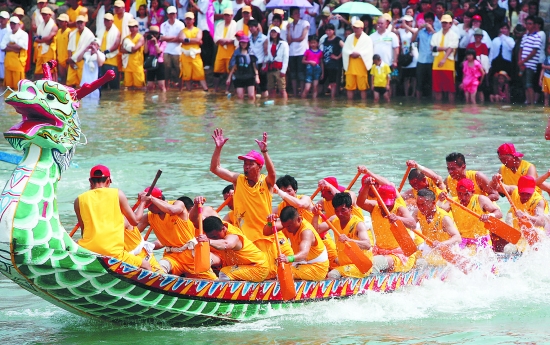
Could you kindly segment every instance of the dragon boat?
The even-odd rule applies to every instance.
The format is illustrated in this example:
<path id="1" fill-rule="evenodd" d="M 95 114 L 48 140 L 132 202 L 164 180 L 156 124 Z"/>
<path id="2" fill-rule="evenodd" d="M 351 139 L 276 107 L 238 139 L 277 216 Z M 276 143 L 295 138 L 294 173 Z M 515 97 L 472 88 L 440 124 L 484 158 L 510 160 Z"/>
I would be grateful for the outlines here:
<path id="1" fill-rule="evenodd" d="M 348 278 L 315 282 L 295 281 L 297 296 L 291 301 L 283 301 L 279 284 L 275 279 L 258 283 L 235 281 L 224 282 L 195 279 L 156 273 L 132 266 L 113 258 L 97 255 L 79 246 L 68 234 L 60 222 L 56 194 L 62 172 L 69 168 L 75 149 L 83 136 L 77 111 L 80 99 L 114 76 L 109 74 L 99 80 L 76 91 L 71 88 L 51 80 L 50 68 L 56 63 L 50 62 L 44 66 L 45 79 L 34 82 L 25 79 L 18 84 L 19 89 L 4 100 L 22 116 L 22 121 L 3 134 L 13 148 L 23 152 L 23 158 L 7 182 L 0 196 L 0 272 L 23 288 L 63 309 L 79 315 L 108 321 L 129 322 L 152 320 L 170 325 L 196 326 L 225 324 L 270 317 L 283 308 L 294 308 L 301 304 L 360 295 L 369 291 L 390 292 L 405 286 L 421 284 L 425 279 L 445 279 L 449 272 L 449 267 L 428 267 L 404 273 L 374 274 L 362 279 Z"/>

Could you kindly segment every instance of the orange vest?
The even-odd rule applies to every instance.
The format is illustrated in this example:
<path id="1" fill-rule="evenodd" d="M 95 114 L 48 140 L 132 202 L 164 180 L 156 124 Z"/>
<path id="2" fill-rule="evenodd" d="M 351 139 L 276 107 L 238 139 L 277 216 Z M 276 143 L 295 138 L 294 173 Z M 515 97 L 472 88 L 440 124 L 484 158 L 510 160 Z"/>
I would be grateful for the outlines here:
<path id="1" fill-rule="evenodd" d="M 153 229 L 157 238 L 161 243 L 162 245 L 170 247 L 180 247 L 186 244 L 190 240 L 195 237 L 195 229 L 193 223 L 189 220 L 183 220 L 177 215 L 173 215 L 165 214 L 162 220 L 159 215 L 148 212 L 148 223 Z M 176 201 L 169 201 L 168 204 L 172 204 Z"/>
<path id="2" fill-rule="evenodd" d="M 452 216 L 444 210 L 437 206 L 436 207 L 436 211 L 432 220 L 429 224 L 425 216 L 420 212 L 418 212 L 418 221 L 423 234 L 432 241 L 437 241 L 442 242 L 450 239 L 449 234 L 443 230 L 443 221 L 445 216 L 449 216 L 452 220 Z"/>
<path id="3" fill-rule="evenodd" d="M 298 253 L 300 250 L 301 236 L 304 231 L 309 230 L 314 234 L 315 240 L 312 244 L 309 251 L 305 261 L 310 261 L 316 258 L 323 253 L 326 248 L 318 233 L 309 222 L 303 219 L 300 227 L 295 234 L 290 233 L 286 228 L 283 228 L 283 232 L 289 239 L 294 253 Z"/>
<path id="4" fill-rule="evenodd" d="M 313 216 L 312 212 L 306 209 L 302 208 L 297 208 L 298 211 L 305 221 L 306 219 L 308 223 L 312 223 Z M 277 210 L 277 214 L 280 216 L 282 210 L 286 207 L 291 205 L 284 200 L 282 202 L 278 204 Z M 302 195 L 296 195 L 297 198 L 300 199 L 304 196 Z"/>
<path id="5" fill-rule="evenodd" d="M 221 258 L 223 267 L 237 265 L 237 266 L 244 265 L 261 265 L 267 261 L 266 255 L 261 251 L 243 234 L 241 230 L 227 222 L 222 222 L 227 228 L 227 234 L 229 234 L 238 236 L 242 244 L 242 248 L 239 250 L 218 250 L 210 246 L 212 252 L 213 252 Z"/>
<path id="6" fill-rule="evenodd" d="M 357 240 L 359 239 L 356 227 L 362 220 L 358 217 L 356 215 L 352 215 L 349 221 L 343 229 L 341 225 L 339 218 L 336 218 L 333 223 L 333 224 L 340 233 L 345 235 L 352 239 Z M 337 247 L 339 264 L 340 266 L 353 264 L 353 261 L 345 254 L 344 249 L 345 243 L 340 241 L 336 238 L 336 245 Z M 369 250 L 364 250 L 365 254 Z"/>
<path id="7" fill-rule="evenodd" d="M 245 236 L 253 242 L 259 239 L 272 239 L 272 236 L 267 237 L 263 235 L 263 228 L 267 221 L 267 216 L 272 213 L 272 196 L 265 180 L 266 176 L 262 174 L 254 186 L 249 186 L 248 181 L 243 173 L 238 177 L 233 196 L 234 204 L 234 211 L 237 225 L 243 232 Z"/>

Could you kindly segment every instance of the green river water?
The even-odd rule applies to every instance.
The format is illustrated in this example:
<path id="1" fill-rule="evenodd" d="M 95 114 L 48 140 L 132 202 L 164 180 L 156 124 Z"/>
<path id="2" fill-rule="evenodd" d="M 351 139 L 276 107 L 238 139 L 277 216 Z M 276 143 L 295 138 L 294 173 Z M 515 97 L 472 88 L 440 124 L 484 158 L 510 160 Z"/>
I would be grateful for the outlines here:
<path id="1" fill-rule="evenodd" d="M 76 222 L 71 202 L 88 188 L 88 171 L 94 164 L 110 166 L 115 187 L 123 189 L 133 204 L 137 193 L 150 183 L 158 169 L 164 170 L 158 185 L 169 199 L 181 196 L 205 195 L 214 208 L 222 202 L 221 190 L 228 184 L 209 173 L 210 159 L 214 146 L 211 134 L 219 126 L 230 139 L 222 152 L 222 165 L 234 171 L 242 171 L 242 164 L 236 157 L 258 147 L 253 140 L 268 131 L 269 151 L 279 175 L 290 174 L 298 178 L 300 191 L 309 194 L 316 188 L 316 181 L 328 175 L 335 175 L 344 186 L 355 176 L 357 165 L 364 164 L 398 184 L 403 176 L 406 159 L 413 159 L 445 176 L 445 155 L 456 150 L 466 155 L 468 167 L 492 175 L 500 166 L 495 150 L 501 143 L 511 141 L 543 174 L 550 166 L 547 161 L 549 144 L 543 139 L 547 116 L 542 108 L 418 104 L 414 103 L 368 106 L 344 102 L 290 100 L 285 104 L 277 100 L 274 105 L 250 104 L 197 92 L 180 94 L 171 91 L 166 96 L 137 92 L 106 93 L 99 103 L 84 101 L 78 113 L 89 144 L 77 148 L 71 169 L 64 173 L 58 187 L 58 200 L 62 223 L 70 230 Z M 454 271 L 446 281 L 434 280 L 388 294 L 369 293 L 352 299 L 323 302 L 281 312 L 270 319 L 234 325 L 204 328 L 172 328 L 157 324 L 119 325 L 81 318 L 56 307 L 27 292 L 4 277 L 0 277 L 0 339 L 7 344 L 179 344 L 455 344 L 550 344 L 550 271 L 546 266 L 550 260 L 550 245 L 508 264 L 498 277 L 479 272 L 466 276 Z M 20 119 L 10 106 L 1 104 L 0 128 L 5 131 Z M 5 183 L 15 166 L 0 161 L 0 183 Z M 15 153 L 6 141 L 1 141 L 0 151 Z M 508 209 L 505 199 L 500 201 L 503 211 Z"/>

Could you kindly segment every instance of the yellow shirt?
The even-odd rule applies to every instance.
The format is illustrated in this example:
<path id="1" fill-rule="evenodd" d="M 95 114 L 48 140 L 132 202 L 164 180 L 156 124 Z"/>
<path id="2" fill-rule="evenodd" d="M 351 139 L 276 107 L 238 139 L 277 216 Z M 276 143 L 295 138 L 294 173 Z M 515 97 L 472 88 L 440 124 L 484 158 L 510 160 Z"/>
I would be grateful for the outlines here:
<path id="1" fill-rule="evenodd" d="M 243 232 L 245 236 L 253 242 L 259 239 L 272 239 L 273 236 L 267 237 L 263 235 L 263 228 L 267 221 L 267 217 L 272 211 L 272 196 L 266 182 L 266 175 L 261 174 L 259 179 L 253 187 L 249 186 L 248 181 L 244 174 L 240 174 L 237 180 L 233 197 L 235 217 L 238 225 Z"/>
<path id="2" fill-rule="evenodd" d="M 534 217 L 536 208 L 540 200 L 544 200 L 544 213 L 547 214 L 548 212 L 548 202 L 544 199 L 542 195 L 535 191 L 530 198 L 526 203 L 522 203 L 519 195 L 517 187 L 511 194 L 510 196 L 513 203 L 519 211 L 525 212 Z M 512 209 L 510 209 L 509 213 L 512 213 L 513 219 L 513 224 L 514 228 L 519 229 L 520 227 L 516 216 Z"/>
<path id="3" fill-rule="evenodd" d="M 124 219 L 120 207 L 118 189 L 112 188 L 99 188 L 85 192 L 78 197 L 79 208 L 84 230 L 82 239 L 78 242 L 80 246 L 99 254 L 111 256 L 116 256 L 122 253 L 124 249 Z"/>
<path id="4" fill-rule="evenodd" d="M 250 35 L 249 34 L 249 26 L 247 24 L 243 24 L 243 31 L 246 36 Z"/>
<path id="5" fill-rule="evenodd" d="M 235 45 L 233 44 L 228 44 L 224 45 L 218 45 L 217 48 L 217 52 L 216 59 L 231 59 L 232 56 L 235 50 Z M 226 39 L 228 28 L 226 25 L 224 28 L 223 38 Z"/>
<path id="6" fill-rule="evenodd" d="M 192 39 L 197 37 L 199 30 L 197 27 L 194 27 L 190 30 L 186 27 L 182 30 L 186 38 Z M 182 48 L 185 49 L 189 50 L 190 49 L 200 49 L 200 45 L 195 43 L 196 44 L 189 44 L 183 45 L 182 43 Z"/>
<path id="7" fill-rule="evenodd" d="M 433 70 L 443 70 L 454 71 L 455 69 L 455 61 L 451 59 L 447 59 L 442 67 L 439 67 L 439 62 L 443 59 L 446 54 L 445 51 L 441 51 L 438 55 L 434 57 L 433 68 Z M 445 36 L 443 33 L 441 36 L 441 40 L 439 46 L 439 47 L 443 47 Z M 454 54 L 455 52 L 454 51 L 450 54 Z"/>
<path id="8" fill-rule="evenodd" d="M 354 58 L 350 57 L 349 60 L 348 68 L 346 72 L 346 74 L 352 75 L 367 76 L 367 70 L 362 58 L 360 57 Z M 354 46 L 356 46 L 358 39 L 358 38 L 354 36 Z"/>
<path id="9" fill-rule="evenodd" d="M 362 220 L 358 217 L 353 214 L 346 226 L 342 228 L 339 217 L 333 221 L 333 224 L 340 233 L 346 235 L 351 239 L 358 240 L 357 226 Z M 348 257 L 344 251 L 345 243 L 340 241 L 336 238 L 336 243 L 338 254 L 339 265 L 341 266 L 353 264 L 353 261 Z M 368 250 L 362 250 L 367 254 Z"/>
<path id="10" fill-rule="evenodd" d="M 162 245 L 170 247 L 180 247 L 187 243 L 190 240 L 195 237 L 195 229 L 193 223 L 189 220 L 183 220 L 177 215 L 173 215 L 165 214 L 162 220 L 159 215 L 148 212 L 148 223 L 153 229 L 157 238 L 161 243 Z M 168 204 L 172 204 L 176 201 L 169 201 Z"/>
<path id="11" fill-rule="evenodd" d="M 325 212 L 325 215 L 329 218 L 335 215 L 335 210 L 332 204 L 332 199 L 331 201 L 327 201 L 327 200 L 323 198 L 323 208 Z M 352 205 L 352 214 L 358 217 L 364 222 L 364 218 L 363 213 L 361 208 L 355 205 Z M 344 191 L 349 193 L 349 190 Z"/>
<path id="12" fill-rule="evenodd" d="M 373 77 L 373 81 L 374 87 L 381 87 L 385 88 L 388 84 L 388 76 L 391 72 L 390 66 L 382 62 L 380 66 L 374 65 L 373 66 L 371 70 L 371 74 Z"/>
<path id="13" fill-rule="evenodd" d="M 289 239 L 294 253 L 298 253 L 300 250 L 301 236 L 304 231 L 309 230 L 314 234 L 315 240 L 311 246 L 308 254 L 305 261 L 310 261 L 316 258 L 323 253 L 326 248 L 318 233 L 308 221 L 303 220 L 301 226 L 295 234 L 290 233 L 285 227 L 282 231 L 285 235 Z"/>
<path id="14" fill-rule="evenodd" d="M 476 179 L 476 175 L 477 171 L 469 170 L 467 170 L 465 174 L 467 178 L 473 181 L 474 185 L 474 194 L 487 195 L 479 186 Z M 457 196 L 457 192 L 456 190 L 458 182 L 459 181 L 455 180 L 450 176 L 449 175 L 446 179 L 446 183 L 449 193 L 453 196 Z"/>
<path id="15" fill-rule="evenodd" d="M 78 15 L 80 15 L 80 11 L 84 8 L 83 7 L 79 5 L 74 11 L 70 6 L 67 12 L 66 12 L 69 18 L 69 22 L 75 22 Z"/>
<path id="16" fill-rule="evenodd" d="M 474 239 L 480 237 L 489 235 L 489 231 L 484 227 L 484 223 L 477 218 L 471 215 L 457 206 L 451 205 L 451 209 L 453 214 L 453 218 L 462 237 L 465 238 Z M 467 208 L 480 215 L 489 213 L 484 211 L 479 202 L 479 195 L 474 194 L 471 198 Z M 458 198 L 454 197 L 454 200 L 459 203 Z"/>
<path id="17" fill-rule="evenodd" d="M 144 45 L 142 45 L 138 50 L 133 53 L 129 54 L 128 63 L 127 67 L 126 67 L 125 71 L 130 72 L 136 72 L 140 70 L 138 69 L 143 69 L 144 59 L 144 55 L 143 53 L 144 49 Z M 137 43 L 141 37 L 144 37 L 140 34 L 138 32 L 134 38 L 131 37 L 131 35 L 126 37 L 132 41 L 133 45 L 137 45 Z"/>
<path id="18" fill-rule="evenodd" d="M 143 238 L 142 237 L 141 233 L 135 225 L 132 230 L 125 229 L 124 234 L 124 249 L 129 252 L 130 252 L 137 248 L 141 243 Z"/>
<path id="19" fill-rule="evenodd" d="M 104 63 L 105 65 L 118 66 L 118 60 L 116 55 L 110 58 L 106 58 L 105 62 Z M 107 46 L 107 36 L 109 32 L 110 31 L 106 30 L 103 35 L 102 43 L 101 46 L 101 50 L 104 51 L 108 49 Z"/>
<path id="20" fill-rule="evenodd" d="M 306 209 L 302 208 L 297 209 L 299 213 L 303 218 L 305 220 L 309 223 L 312 223 L 313 216 L 312 212 Z M 277 215 L 279 215 L 280 217 L 281 212 L 285 207 L 290 206 L 292 206 L 290 204 L 283 200 L 282 202 L 278 204 L 277 211 Z M 300 199 L 304 196 L 302 195 L 296 195 L 297 198 Z"/>
<path id="21" fill-rule="evenodd" d="M 232 210 L 231 210 L 227 213 L 227 217 L 228 219 L 230 224 L 236 226 L 238 226 L 238 224 L 236 220 L 234 211 Z"/>
<path id="22" fill-rule="evenodd" d="M 211 251 L 217 254 L 221 258 L 223 267 L 237 265 L 237 266 L 244 265 L 261 265 L 267 261 L 266 255 L 261 251 L 244 235 L 240 229 L 226 222 L 223 222 L 228 229 L 227 234 L 230 234 L 238 236 L 242 244 L 242 248 L 239 250 L 217 250 L 211 246 Z"/>
<path id="23" fill-rule="evenodd" d="M 68 48 L 67 50 L 69 39 L 69 35 L 72 29 L 68 28 L 63 32 L 62 33 L 62 29 L 59 29 L 56 35 L 57 54 L 57 58 L 58 62 L 63 64 L 65 67 L 65 63 L 68 58 L 69 58 L 68 53 Z"/>
<path id="24" fill-rule="evenodd" d="M 526 175 L 528 170 L 532 164 L 524 160 L 522 160 L 518 168 L 515 173 L 504 165 L 501 165 L 501 169 L 500 169 L 502 177 L 502 182 L 507 185 L 517 186 L 520 177 Z"/>
<path id="25" fill-rule="evenodd" d="M 115 14 L 113 23 L 118 29 L 121 34 L 123 32 L 122 27 L 124 15 L 122 18 L 117 17 L 119 16 Z"/>
<path id="26" fill-rule="evenodd" d="M 434 217 L 429 224 L 425 216 L 420 212 L 418 212 L 418 219 L 422 232 L 426 237 L 432 241 L 437 241 L 442 242 L 447 240 L 451 238 L 448 233 L 443 230 L 443 221 L 445 216 L 449 216 L 452 220 L 452 216 L 447 212 L 439 207 L 436 206 L 436 211 Z"/>
<path id="27" fill-rule="evenodd" d="M 390 227 L 390 223 L 388 219 L 383 217 L 378 203 L 373 209 L 371 215 L 372 223 L 372 227 L 376 241 L 376 246 L 382 249 L 391 250 L 396 249 L 400 247 L 393 234 Z M 400 206 L 396 202 L 393 208 L 389 211 L 394 214 Z"/>

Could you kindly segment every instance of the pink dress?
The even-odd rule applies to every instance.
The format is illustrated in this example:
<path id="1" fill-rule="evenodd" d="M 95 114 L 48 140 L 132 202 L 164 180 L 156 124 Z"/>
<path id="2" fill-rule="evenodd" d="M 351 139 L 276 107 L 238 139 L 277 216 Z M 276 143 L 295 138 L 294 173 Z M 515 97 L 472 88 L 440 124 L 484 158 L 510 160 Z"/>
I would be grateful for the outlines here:
<path id="1" fill-rule="evenodd" d="M 470 68 L 468 61 L 464 59 L 463 72 L 463 86 L 464 92 L 472 93 L 476 93 L 478 86 L 480 82 L 479 79 L 482 74 L 481 70 L 483 68 L 481 64 L 478 60 L 474 60 L 474 66 Z"/>

